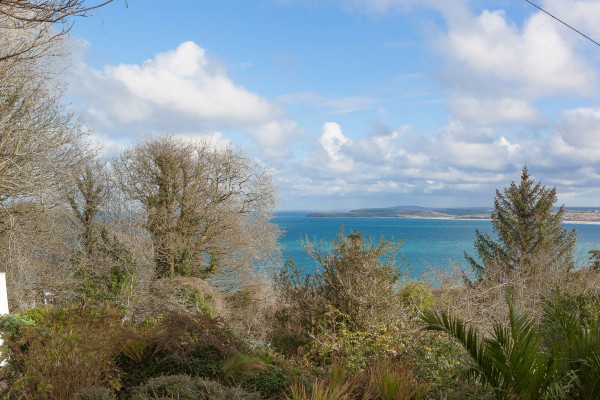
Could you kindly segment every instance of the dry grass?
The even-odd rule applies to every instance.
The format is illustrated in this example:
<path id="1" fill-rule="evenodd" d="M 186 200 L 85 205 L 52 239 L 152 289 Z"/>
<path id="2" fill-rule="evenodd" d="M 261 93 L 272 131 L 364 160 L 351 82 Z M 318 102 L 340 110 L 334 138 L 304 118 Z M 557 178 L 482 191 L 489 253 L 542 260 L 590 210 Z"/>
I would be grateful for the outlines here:
<path id="1" fill-rule="evenodd" d="M 544 299 L 551 297 L 559 289 L 575 289 L 578 293 L 600 294 L 600 273 L 586 268 L 575 271 L 556 270 L 552 267 L 552 263 L 548 260 L 545 267 L 534 273 L 518 269 L 511 276 L 500 278 L 499 273 L 502 269 L 498 266 L 490 266 L 488 273 L 480 283 L 469 282 L 465 271 L 456 265 L 452 265 L 444 271 L 438 270 L 428 272 L 427 278 L 433 287 L 435 307 L 446 311 L 459 317 L 466 322 L 480 328 L 491 326 L 491 322 L 501 322 L 506 323 L 508 319 L 508 311 L 507 300 L 511 301 L 518 307 L 527 311 L 535 318 L 541 318 Z"/>

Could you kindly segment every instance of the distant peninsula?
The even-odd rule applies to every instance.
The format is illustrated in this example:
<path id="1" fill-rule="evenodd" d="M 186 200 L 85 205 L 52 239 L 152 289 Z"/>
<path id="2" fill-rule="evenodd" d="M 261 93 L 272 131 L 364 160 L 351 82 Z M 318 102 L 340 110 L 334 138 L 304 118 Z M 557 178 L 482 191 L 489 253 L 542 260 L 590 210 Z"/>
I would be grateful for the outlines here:
<path id="1" fill-rule="evenodd" d="M 432 219 L 489 219 L 493 208 L 428 208 L 416 206 L 396 206 L 398 207 L 380 208 L 371 208 L 359 209 L 342 212 L 316 212 L 308 214 L 307 217 L 353 218 L 409 218 Z M 579 222 L 600 223 L 600 208 L 586 207 L 565 207 L 565 213 L 564 220 L 567 222 Z"/>

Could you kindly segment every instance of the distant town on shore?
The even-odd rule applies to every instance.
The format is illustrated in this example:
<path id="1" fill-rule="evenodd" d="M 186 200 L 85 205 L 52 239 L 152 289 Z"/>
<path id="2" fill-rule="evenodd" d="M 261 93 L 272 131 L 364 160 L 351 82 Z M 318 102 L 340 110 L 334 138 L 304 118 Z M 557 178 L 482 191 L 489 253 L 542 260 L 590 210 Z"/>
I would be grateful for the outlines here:
<path id="1" fill-rule="evenodd" d="M 493 208 L 429 208 L 417 206 L 397 206 L 388 208 L 369 208 L 340 212 L 316 212 L 308 214 L 307 217 L 361 218 L 413 218 L 436 219 L 489 219 Z M 596 222 L 600 223 L 600 207 L 565 207 L 564 221 L 573 222 Z"/>

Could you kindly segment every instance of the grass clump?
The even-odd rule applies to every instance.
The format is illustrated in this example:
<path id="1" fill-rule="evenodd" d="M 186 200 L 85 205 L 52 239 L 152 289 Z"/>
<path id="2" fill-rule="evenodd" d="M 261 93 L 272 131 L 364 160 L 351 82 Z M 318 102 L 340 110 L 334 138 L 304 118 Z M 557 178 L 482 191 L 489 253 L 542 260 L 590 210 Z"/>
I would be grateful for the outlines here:
<path id="1" fill-rule="evenodd" d="M 234 387 L 227 387 L 215 381 L 194 377 L 187 375 L 172 375 L 168 376 L 161 376 L 149 379 L 146 383 L 137 387 L 132 390 L 131 400 L 194 400 L 253 400 L 258 398 L 255 394 L 249 393 L 240 388 Z"/>

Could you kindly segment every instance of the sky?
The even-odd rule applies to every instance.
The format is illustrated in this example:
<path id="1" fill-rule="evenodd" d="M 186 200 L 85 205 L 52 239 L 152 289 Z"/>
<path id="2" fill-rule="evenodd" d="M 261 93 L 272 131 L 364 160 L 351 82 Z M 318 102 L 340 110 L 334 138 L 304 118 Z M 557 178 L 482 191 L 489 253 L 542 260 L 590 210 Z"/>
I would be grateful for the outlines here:
<path id="1" fill-rule="evenodd" d="M 72 64 L 66 76 L 68 105 L 92 130 L 92 140 L 109 157 L 153 134 L 174 134 L 236 147 L 268 168 L 279 191 L 279 210 L 332 210 L 409 205 L 431 207 L 492 206 L 496 191 L 519 179 L 523 165 L 546 186 L 556 187 L 560 203 L 569 206 L 600 206 L 600 48 L 522 0 L 129 0 L 126 4 L 121 0 L 99 9 L 94 17 L 77 20 L 72 30 L 73 47 Z M 600 42 L 600 0 L 537 0 L 538 5 Z"/>

